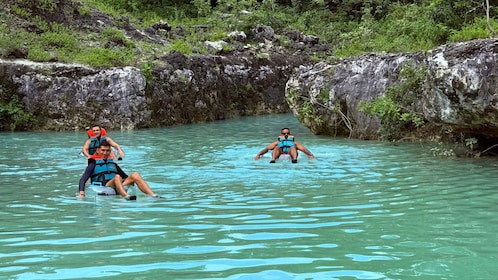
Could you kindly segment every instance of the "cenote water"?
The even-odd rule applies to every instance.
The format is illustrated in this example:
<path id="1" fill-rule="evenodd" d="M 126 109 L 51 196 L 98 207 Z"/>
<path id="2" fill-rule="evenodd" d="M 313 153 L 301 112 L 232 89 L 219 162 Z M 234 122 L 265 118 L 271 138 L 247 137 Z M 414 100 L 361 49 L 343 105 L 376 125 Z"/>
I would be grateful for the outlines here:
<path id="1" fill-rule="evenodd" d="M 59 132 L 0 133 L 0 170 L 0 279 L 350 279 L 496 279 L 498 272 L 498 162 L 492 158 L 472 159 L 435 158 L 430 145 L 406 144 L 393 145 L 387 143 L 341 139 L 313 135 L 292 116 L 285 114 L 127 132 L 109 131 L 109 135 L 122 146 L 127 156 L 119 164 L 128 173 L 138 171 L 163 198 L 155 199 L 144 195 L 134 188 L 130 192 L 138 196 L 137 201 L 126 201 L 119 197 L 97 196 L 89 189 L 84 200 L 77 199 L 77 183 L 87 163 L 78 153 L 86 137 L 86 132 Z M 298 140 L 316 155 L 317 160 L 310 160 L 302 153 L 296 165 L 284 160 L 270 165 L 268 153 L 259 161 L 252 160 L 260 150 L 275 139 L 282 127 L 289 127 Z"/>

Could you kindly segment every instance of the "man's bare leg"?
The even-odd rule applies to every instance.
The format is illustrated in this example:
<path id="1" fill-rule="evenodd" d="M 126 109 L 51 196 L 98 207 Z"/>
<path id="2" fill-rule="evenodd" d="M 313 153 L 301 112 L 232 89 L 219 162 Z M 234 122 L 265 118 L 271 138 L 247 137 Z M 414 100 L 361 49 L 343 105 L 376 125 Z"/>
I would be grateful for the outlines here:
<path id="1" fill-rule="evenodd" d="M 275 160 L 279 158 L 281 154 L 281 152 L 280 148 L 276 148 L 272 150 L 272 158 L 270 162 L 271 163 L 275 163 Z"/>
<path id="2" fill-rule="evenodd" d="M 142 192 L 151 196 L 157 196 L 152 190 L 145 180 L 143 179 L 139 173 L 135 172 L 134 171 L 123 183 L 123 185 L 130 185 L 133 183 L 135 183 L 139 189 Z"/>
<path id="3" fill-rule="evenodd" d="M 295 146 L 291 146 L 293 147 L 290 147 L 289 152 L 288 152 L 291 157 L 292 163 L 297 163 L 297 160 L 298 154 L 297 150 Z"/>
<path id="4" fill-rule="evenodd" d="M 114 187 L 118 194 L 119 194 L 123 197 L 130 200 L 135 200 L 136 198 L 136 196 L 129 196 L 124 188 L 124 185 L 127 185 L 122 181 L 122 177 L 120 175 L 116 175 L 115 177 L 106 184 L 106 186 L 110 187 Z"/>

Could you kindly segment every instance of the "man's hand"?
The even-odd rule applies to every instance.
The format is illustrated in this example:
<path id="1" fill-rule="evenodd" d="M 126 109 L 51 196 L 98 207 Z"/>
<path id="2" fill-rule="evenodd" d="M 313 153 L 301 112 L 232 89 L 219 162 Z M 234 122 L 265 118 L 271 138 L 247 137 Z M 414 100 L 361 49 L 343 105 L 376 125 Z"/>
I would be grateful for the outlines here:
<path id="1" fill-rule="evenodd" d="M 85 197 L 85 192 L 83 191 L 79 191 L 78 198 L 80 199 L 84 199 Z"/>

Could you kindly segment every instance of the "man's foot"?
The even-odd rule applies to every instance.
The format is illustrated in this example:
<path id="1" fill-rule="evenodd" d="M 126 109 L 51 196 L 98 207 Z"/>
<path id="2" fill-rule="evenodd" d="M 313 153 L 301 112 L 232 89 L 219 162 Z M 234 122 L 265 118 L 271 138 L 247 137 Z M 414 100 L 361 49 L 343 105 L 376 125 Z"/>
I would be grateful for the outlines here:
<path id="1" fill-rule="evenodd" d="M 162 197 L 156 194 L 152 194 L 151 197 L 154 198 L 160 198 Z"/>
<path id="2" fill-rule="evenodd" d="M 275 163 L 276 161 L 275 160 L 271 160 L 270 163 Z"/>
<path id="3" fill-rule="evenodd" d="M 297 163 L 297 159 L 294 159 L 290 162 L 294 163 Z"/>
<path id="4" fill-rule="evenodd" d="M 135 195 L 130 195 L 132 196 L 128 195 L 124 198 L 127 200 L 136 200 L 137 198 L 137 196 Z"/>

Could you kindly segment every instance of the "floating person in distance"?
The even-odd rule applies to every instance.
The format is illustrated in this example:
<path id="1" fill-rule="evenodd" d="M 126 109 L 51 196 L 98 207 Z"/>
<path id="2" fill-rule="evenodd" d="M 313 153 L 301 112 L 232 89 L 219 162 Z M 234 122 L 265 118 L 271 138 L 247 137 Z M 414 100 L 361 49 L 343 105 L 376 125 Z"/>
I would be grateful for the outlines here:
<path id="1" fill-rule="evenodd" d="M 296 141 L 294 135 L 291 134 L 289 128 L 283 128 L 280 135 L 278 136 L 277 141 L 273 142 L 266 147 L 257 154 L 254 159 L 257 160 L 261 158 L 261 156 L 268 152 L 270 150 L 272 150 L 272 157 L 270 163 L 274 163 L 281 155 L 290 155 L 292 163 L 297 163 L 298 151 L 301 151 L 307 155 L 311 159 L 315 159 L 314 155 L 303 145 Z"/>

